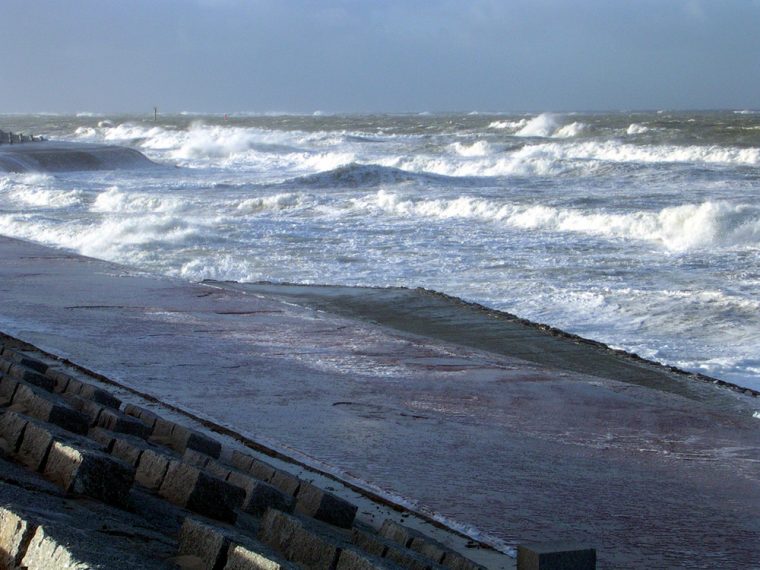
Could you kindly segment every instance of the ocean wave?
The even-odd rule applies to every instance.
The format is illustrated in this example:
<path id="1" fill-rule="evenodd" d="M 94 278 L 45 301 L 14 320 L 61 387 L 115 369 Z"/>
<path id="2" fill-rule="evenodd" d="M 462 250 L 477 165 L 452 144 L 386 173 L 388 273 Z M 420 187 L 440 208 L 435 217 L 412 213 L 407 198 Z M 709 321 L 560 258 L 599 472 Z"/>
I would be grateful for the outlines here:
<path id="1" fill-rule="evenodd" d="M 26 173 L 0 177 L 0 192 L 4 197 L 6 203 L 15 204 L 24 207 L 30 206 L 40 208 L 68 208 L 82 203 L 87 195 L 82 190 L 72 189 L 55 188 L 55 178 L 49 174 L 37 173 Z"/>
<path id="2" fill-rule="evenodd" d="M 122 191 L 117 186 L 113 186 L 98 194 L 89 211 L 103 213 L 138 213 L 149 212 L 154 213 L 177 212 L 187 209 L 188 205 L 183 200 L 170 196 L 157 196 L 144 193 Z"/>
<path id="3" fill-rule="evenodd" d="M 556 118 L 553 114 L 547 113 L 542 113 L 527 122 L 520 130 L 516 132 L 516 136 L 527 137 L 548 137 L 555 132 L 558 127 Z"/>
<path id="4" fill-rule="evenodd" d="M 235 206 L 236 211 L 243 214 L 251 214 L 266 211 L 279 211 L 304 207 L 309 203 L 307 199 L 306 195 L 298 193 L 282 193 L 277 195 L 249 198 L 239 201 Z"/>
<path id="5" fill-rule="evenodd" d="M 320 188 L 369 188 L 384 185 L 393 185 L 402 183 L 422 180 L 432 183 L 447 183 L 452 181 L 452 177 L 424 171 L 415 172 L 394 167 L 375 164 L 360 164 L 352 162 L 330 170 L 295 178 L 282 184 Z M 462 180 L 456 180 L 459 184 Z"/>
<path id="6" fill-rule="evenodd" d="M 487 156 L 492 155 L 494 151 L 491 145 L 486 141 L 480 140 L 472 143 L 468 143 L 456 142 L 451 145 L 451 148 L 457 155 L 465 157 L 474 157 Z"/>
<path id="7" fill-rule="evenodd" d="M 584 123 L 576 121 L 565 125 L 560 124 L 557 115 L 550 113 L 543 113 L 530 119 L 524 118 L 516 121 L 504 120 L 491 122 L 488 126 L 489 129 L 511 130 L 514 136 L 523 137 L 548 138 L 570 138 L 575 137 L 582 133 L 587 127 Z"/>
<path id="8" fill-rule="evenodd" d="M 760 208 L 747 205 L 736 205 L 723 202 L 708 202 L 671 207 L 654 212 L 643 211 L 621 214 L 604 211 L 588 211 L 542 205 L 529 205 L 504 204 L 490 200 L 465 196 L 454 199 L 416 200 L 405 199 L 397 194 L 381 190 L 373 196 L 354 201 L 356 207 L 378 209 L 395 215 L 441 219 L 468 219 L 505 224 L 511 227 L 529 230 L 576 233 L 600 236 L 616 239 L 629 239 L 658 242 L 668 250 L 677 252 L 702 248 L 743 246 L 760 247 Z"/>
<path id="9" fill-rule="evenodd" d="M 646 126 L 641 124 L 631 123 L 626 130 L 626 135 L 634 135 L 646 133 L 650 129 Z"/>

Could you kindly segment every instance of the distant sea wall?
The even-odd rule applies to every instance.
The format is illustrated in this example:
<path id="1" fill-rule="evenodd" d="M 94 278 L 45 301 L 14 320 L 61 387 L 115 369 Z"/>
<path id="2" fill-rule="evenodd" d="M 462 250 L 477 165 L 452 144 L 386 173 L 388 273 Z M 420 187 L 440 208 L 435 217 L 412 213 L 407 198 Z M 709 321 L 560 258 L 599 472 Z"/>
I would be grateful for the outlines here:
<path id="1" fill-rule="evenodd" d="M 123 146 L 53 141 L 48 141 L 40 137 L 29 137 L 19 134 L 0 132 L 6 142 L 0 145 L 0 172 L 64 172 L 75 171 L 131 169 L 153 167 L 157 165 L 137 150 Z"/>
<path id="2" fill-rule="evenodd" d="M 0 145 L 5 144 L 19 144 L 33 142 L 40 142 L 46 140 L 41 136 L 37 136 L 0 130 Z"/>

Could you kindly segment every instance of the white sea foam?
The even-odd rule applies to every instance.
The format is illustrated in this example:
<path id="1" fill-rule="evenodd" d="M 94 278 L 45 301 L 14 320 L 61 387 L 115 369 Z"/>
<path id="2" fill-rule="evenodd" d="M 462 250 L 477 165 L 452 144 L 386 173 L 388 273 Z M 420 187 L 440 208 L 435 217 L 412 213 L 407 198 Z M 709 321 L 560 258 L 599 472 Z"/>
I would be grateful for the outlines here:
<path id="1" fill-rule="evenodd" d="M 565 125 L 559 128 L 553 133 L 552 137 L 557 138 L 569 138 L 576 137 L 586 129 L 586 124 L 579 122 L 574 122 L 567 125 Z"/>
<path id="2" fill-rule="evenodd" d="M 556 118 L 553 114 L 547 113 L 543 113 L 528 121 L 524 127 L 517 131 L 516 136 L 529 137 L 549 137 L 554 133 L 558 126 Z"/>
<path id="3" fill-rule="evenodd" d="M 634 135 L 646 133 L 650 129 L 646 126 L 641 124 L 631 123 L 626 130 L 626 134 L 630 135 Z"/>
<path id="4" fill-rule="evenodd" d="M 244 214 L 250 214 L 265 211 L 281 211 L 301 207 L 306 203 L 307 199 L 305 195 L 298 193 L 282 193 L 277 195 L 251 198 L 243 200 L 237 203 L 236 208 L 237 211 Z"/>
<path id="5" fill-rule="evenodd" d="M 102 193 L 98 194 L 90 209 L 92 212 L 109 213 L 135 213 L 178 212 L 187 208 L 187 203 L 177 198 L 165 195 L 160 196 L 134 192 L 126 192 L 121 190 L 116 186 L 112 186 Z"/>
<path id="6" fill-rule="evenodd" d="M 709 202 L 665 208 L 656 212 L 639 212 L 619 214 L 602 211 L 587 211 L 540 205 L 529 206 L 499 203 L 484 199 L 465 196 L 449 200 L 410 200 L 381 189 L 373 197 L 356 200 L 357 207 L 375 207 L 395 215 L 442 219 L 470 219 L 489 222 L 497 222 L 521 229 L 589 234 L 618 239 L 632 239 L 658 242 L 670 251 L 683 251 L 698 248 L 742 246 L 760 247 L 760 209 L 752 206 Z"/>
<path id="7" fill-rule="evenodd" d="M 528 123 L 528 119 L 521 119 L 517 121 L 502 120 L 500 121 L 495 121 L 491 122 L 488 126 L 489 129 L 503 129 L 518 130 L 524 128 Z"/>
<path id="8" fill-rule="evenodd" d="M 455 153 L 461 156 L 468 157 L 488 156 L 493 152 L 491 147 L 487 141 L 481 140 L 470 144 L 458 142 L 455 143 L 451 146 Z"/>

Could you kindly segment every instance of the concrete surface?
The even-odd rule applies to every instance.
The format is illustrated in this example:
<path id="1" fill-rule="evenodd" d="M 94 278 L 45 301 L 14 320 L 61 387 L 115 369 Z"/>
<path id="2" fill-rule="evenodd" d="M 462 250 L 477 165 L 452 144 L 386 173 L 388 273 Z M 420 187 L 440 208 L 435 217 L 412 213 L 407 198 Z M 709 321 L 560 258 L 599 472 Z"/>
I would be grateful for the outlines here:
<path id="1" fill-rule="evenodd" d="M 230 287 L 191 284 L 139 274 L 119 266 L 0 237 L 0 329 L 184 410 L 443 520 L 454 521 L 469 533 L 504 545 L 527 541 L 571 540 L 596 547 L 599 567 L 760 567 L 758 507 L 760 503 L 760 426 L 757 399 L 684 377 L 660 372 L 652 383 L 631 372 L 649 365 L 600 365 L 582 373 L 573 368 L 491 352 L 379 326 Z M 586 343 L 558 343 L 554 335 L 535 335 L 536 348 L 555 360 L 591 364 L 598 356 Z M 476 338 L 476 320 L 469 322 L 467 336 Z"/>

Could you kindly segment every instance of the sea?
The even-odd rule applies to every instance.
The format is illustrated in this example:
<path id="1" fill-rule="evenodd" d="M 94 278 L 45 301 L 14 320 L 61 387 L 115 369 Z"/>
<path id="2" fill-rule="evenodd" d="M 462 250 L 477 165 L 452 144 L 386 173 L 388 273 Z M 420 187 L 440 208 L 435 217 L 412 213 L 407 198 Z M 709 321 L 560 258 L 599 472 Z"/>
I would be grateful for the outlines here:
<path id="1" fill-rule="evenodd" d="M 54 173 L 0 173 L 0 233 L 131 266 L 142 271 L 197 281 L 208 279 L 253 282 L 423 288 L 430 289 L 553 326 L 659 362 L 760 390 L 760 111 L 676 112 L 664 110 L 647 112 L 584 113 L 260 114 L 254 113 L 153 115 L 75 114 L 0 115 L 0 129 L 25 132 L 57 140 L 125 145 L 139 150 L 160 166 L 154 168 Z"/>

